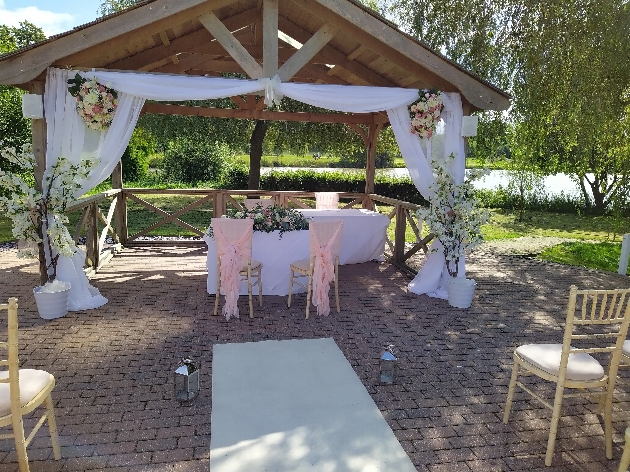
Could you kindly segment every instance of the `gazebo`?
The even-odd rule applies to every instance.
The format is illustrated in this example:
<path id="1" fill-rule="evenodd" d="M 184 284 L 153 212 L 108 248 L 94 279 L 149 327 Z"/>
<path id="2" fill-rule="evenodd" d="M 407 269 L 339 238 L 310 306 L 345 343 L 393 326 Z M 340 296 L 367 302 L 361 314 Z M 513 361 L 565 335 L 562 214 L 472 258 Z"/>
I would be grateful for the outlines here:
<path id="1" fill-rule="evenodd" d="M 402 106 L 410 103 L 418 88 L 437 88 L 450 98 L 454 115 L 452 147 L 458 162 L 455 172 L 463 180 L 464 160 L 461 117 L 477 110 L 505 110 L 509 105 L 509 96 L 401 31 L 393 24 L 354 0 L 146 0 L 126 10 L 97 20 L 18 51 L 0 57 L 0 84 L 15 85 L 33 94 L 46 96 L 45 105 L 46 119 L 32 119 L 33 148 L 37 161 L 36 180 L 41 185 L 43 172 L 58 157 L 63 145 L 51 139 L 63 128 L 52 128 L 51 116 L 61 101 L 64 90 L 53 97 L 51 79 L 55 73 L 58 80 L 77 70 L 116 84 L 132 97 L 140 93 L 126 88 L 132 77 L 137 78 L 136 89 L 143 89 L 146 79 L 163 91 L 184 77 L 200 81 L 187 83 L 188 91 L 177 95 L 181 101 L 199 96 L 189 91 L 208 82 L 240 79 L 220 79 L 221 73 L 242 73 L 250 79 L 244 88 L 225 89 L 220 96 L 229 96 L 237 107 L 228 109 L 145 103 L 144 99 L 173 100 L 158 93 L 144 95 L 139 106 L 130 106 L 128 129 L 122 130 L 115 161 L 100 170 L 111 174 L 114 190 L 105 196 L 115 198 L 103 233 L 88 238 L 88 265 L 97 268 L 101 262 L 100 250 L 114 215 L 115 232 L 124 243 L 127 237 L 126 208 L 121 165 L 117 164 L 140 113 L 161 113 L 232 118 L 345 123 L 360 134 L 365 144 L 367 156 L 365 196 L 374 193 L 375 143 L 383 126 L 391 125 L 395 132 L 405 127 Z M 265 106 L 282 94 L 296 98 L 327 90 L 319 86 L 360 86 L 373 95 L 360 97 L 365 103 L 383 91 L 383 105 L 369 110 L 363 104 L 330 114 L 284 112 L 267 110 Z M 427 184 L 420 182 L 430 170 L 419 146 L 412 142 L 402 145 L 399 131 L 397 138 L 415 184 L 420 189 Z M 394 259 L 402 259 L 406 213 L 410 208 L 396 207 L 397 226 Z M 86 209 L 82 222 L 95 229 L 100 213 L 93 198 L 80 202 Z M 225 207 L 224 196 L 215 192 L 207 198 L 215 198 L 215 214 Z M 399 110 L 396 127 L 392 120 L 394 107 Z M 391 102 L 388 92 L 397 96 L 395 105 L 384 105 Z M 334 108 L 334 94 L 324 99 Z M 178 214 L 165 215 L 167 220 L 176 221 Z"/>

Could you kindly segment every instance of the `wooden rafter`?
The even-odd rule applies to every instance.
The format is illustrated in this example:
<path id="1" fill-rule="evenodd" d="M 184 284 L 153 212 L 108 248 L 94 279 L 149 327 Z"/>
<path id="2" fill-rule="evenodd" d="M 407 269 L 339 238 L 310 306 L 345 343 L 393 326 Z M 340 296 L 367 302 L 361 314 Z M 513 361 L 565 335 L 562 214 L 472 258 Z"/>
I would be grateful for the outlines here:
<path id="1" fill-rule="evenodd" d="M 250 78 L 257 79 L 262 77 L 262 68 L 230 31 L 217 17 L 214 13 L 210 12 L 200 16 L 198 19 L 204 26 L 243 69 Z"/>
<path id="2" fill-rule="evenodd" d="M 316 55 L 333 37 L 337 31 L 336 27 L 329 24 L 324 24 L 295 54 L 279 69 L 278 74 L 282 81 L 287 81 L 292 77 Z"/>
<path id="3" fill-rule="evenodd" d="M 389 121 L 386 114 L 352 114 L 330 113 L 282 112 L 261 110 L 257 108 L 257 104 L 265 103 L 261 100 L 256 103 L 255 96 L 249 95 L 247 102 L 248 109 L 230 109 L 207 107 L 198 107 L 174 105 L 155 103 L 146 103 L 143 109 L 143 113 L 151 113 L 196 116 L 207 116 L 223 118 L 252 119 L 307 122 L 334 123 L 348 124 L 354 128 L 353 124 L 362 124 L 366 125 L 377 124 L 381 126 Z"/>
<path id="4" fill-rule="evenodd" d="M 334 64 L 363 79 L 372 85 L 392 87 L 397 85 L 365 66 L 355 61 L 349 61 L 344 53 L 327 44 L 320 51 L 321 56 L 325 58 L 329 64 Z M 279 22 L 280 29 L 291 37 L 301 42 L 306 42 L 311 37 L 311 33 L 303 29 L 286 18 L 280 15 Z"/>
<path id="5" fill-rule="evenodd" d="M 273 77 L 278 72 L 278 0 L 263 0 L 263 7 L 263 77 Z"/>

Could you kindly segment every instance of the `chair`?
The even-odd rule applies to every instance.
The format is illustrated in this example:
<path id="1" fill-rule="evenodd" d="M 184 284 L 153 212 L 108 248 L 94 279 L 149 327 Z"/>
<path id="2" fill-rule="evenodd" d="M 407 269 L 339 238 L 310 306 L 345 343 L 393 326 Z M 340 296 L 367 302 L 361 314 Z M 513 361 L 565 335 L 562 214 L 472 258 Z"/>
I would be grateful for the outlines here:
<path id="1" fill-rule="evenodd" d="M 337 192 L 315 192 L 316 205 L 316 209 L 338 209 L 339 195 Z"/>
<path id="2" fill-rule="evenodd" d="M 244 201 L 244 205 L 247 210 L 251 210 L 253 209 L 258 205 L 259 205 L 263 208 L 267 208 L 273 206 L 275 202 L 272 198 L 270 199 L 245 199 Z"/>
<path id="3" fill-rule="evenodd" d="M 262 306 L 262 278 L 261 274 L 262 264 L 252 258 L 253 219 L 212 218 L 211 223 L 213 231 L 217 256 L 217 281 L 216 285 L 214 315 L 217 315 L 221 286 L 223 286 L 225 297 L 225 304 L 222 311 L 228 321 L 231 316 L 239 317 L 237 302 L 240 290 L 240 280 L 247 280 L 249 301 L 250 318 L 253 318 L 252 285 L 258 285 L 259 306 Z M 256 278 L 252 284 L 252 276 Z"/>
<path id="4" fill-rule="evenodd" d="M 309 225 L 310 255 L 308 259 L 296 261 L 290 264 L 290 282 L 288 298 L 288 307 L 291 307 L 292 292 L 294 284 L 307 289 L 306 312 L 306 320 L 308 318 L 312 292 L 313 303 L 317 308 L 318 315 L 327 316 L 330 312 L 328 294 L 330 282 L 334 280 L 337 311 L 340 312 L 338 285 L 338 265 L 343 225 L 343 220 L 332 220 L 330 221 L 311 221 Z M 300 282 L 294 281 L 295 277 L 309 277 L 306 285 Z"/>
<path id="5" fill-rule="evenodd" d="M 612 459 L 612 400 L 615 381 L 630 318 L 630 289 L 602 290 L 579 290 L 574 285 L 570 288 L 563 344 L 533 344 L 520 346 L 514 352 L 514 364 L 504 413 L 503 422 L 508 422 L 516 385 L 553 410 L 545 460 L 546 466 L 551 466 L 563 398 L 585 395 L 604 405 L 604 427 L 606 443 L 606 457 Z M 518 380 L 519 375 L 533 375 L 556 383 L 554 403 L 551 405 Z M 607 373 L 602 366 L 590 353 L 600 353 L 611 357 Z M 564 394 L 564 388 L 581 389 L 578 393 Z"/>
<path id="6" fill-rule="evenodd" d="M 51 393 L 55 385 L 55 380 L 54 376 L 42 370 L 26 369 L 19 369 L 18 348 L 18 304 L 16 298 L 10 298 L 7 304 L 0 304 L 0 310 L 8 309 L 8 333 L 6 342 L 0 342 L 0 347 L 8 349 L 8 359 L 0 361 L 0 365 L 7 366 L 8 370 L 0 371 L 0 426 L 12 425 L 13 433 L 1 434 L 0 439 L 14 438 L 18 460 L 20 472 L 29 472 L 28 458 L 26 449 L 43 423 L 47 421 L 51 438 L 53 453 L 56 460 L 61 459 L 60 448 Z M 44 402 L 46 410 L 26 439 L 22 417 L 31 412 Z"/>
<path id="7" fill-rule="evenodd" d="M 627 472 L 630 465 L 630 427 L 625 430 L 625 444 L 622 456 L 618 470 L 618 472 Z"/>

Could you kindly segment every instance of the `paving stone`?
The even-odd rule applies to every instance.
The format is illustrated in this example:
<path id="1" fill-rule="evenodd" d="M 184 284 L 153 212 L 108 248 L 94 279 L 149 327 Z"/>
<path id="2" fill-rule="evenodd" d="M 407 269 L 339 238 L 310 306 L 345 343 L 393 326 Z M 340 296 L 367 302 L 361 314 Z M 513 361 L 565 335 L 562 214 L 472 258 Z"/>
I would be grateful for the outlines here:
<path id="1" fill-rule="evenodd" d="M 215 344 L 281 339 L 334 338 L 419 472 L 491 471 L 616 471 L 624 443 L 624 430 L 630 418 L 630 387 L 619 386 L 613 413 L 614 460 L 605 459 L 602 419 L 589 401 L 573 400 L 564 403 L 553 466 L 545 469 L 544 461 L 550 413 L 522 392 L 517 392 L 508 424 L 501 423 L 515 346 L 535 342 L 560 342 L 569 285 L 593 288 L 626 287 L 628 279 L 616 274 L 571 267 L 485 252 L 473 254 L 466 267 L 478 284 L 472 308 L 458 311 L 444 301 L 406 292 L 410 278 L 387 263 L 340 266 L 341 314 L 304 319 L 304 297 L 297 297 L 295 306 L 287 310 L 286 297 L 266 296 L 252 320 L 246 316 L 228 321 L 212 314 L 214 297 L 206 293 L 205 251 L 202 247 L 148 246 L 123 250 L 91 280 L 110 301 L 101 308 L 70 313 L 59 320 L 44 321 L 38 316 L 31 290 L 39 283 L 35 265 L 16 257 L 15 250 L 0 251 L 0 300 L 17 295 L 20 305 L 20 367 L 45 369 L 55 375 L 57 384 L 53 393 L 63 458 L 54 461 L 46 426 L 39 431 L 29 449 L 32 471 L 175 472 L 207 472 L 209 467 L 212 385 L 212 349 Z M 182 357 L 190 356 L 200 364 L 201 394 L 187 406 L 173 399 L 173 371 Z M 399 356 L 398 378 L 392 386 L 378 382 L 378 357 L 383 346 L 392 342 Z M 16 471 L 17 462 L 12 440 L 0 441 L 0 471 Z M 555 387 L 533 380 L 533 384 L 551 400 Z M 243 314 L 249 310 L 243 296 L 238 303 Z M 29 417 L 24 424 L 31 427 L 35 420 Z"/>

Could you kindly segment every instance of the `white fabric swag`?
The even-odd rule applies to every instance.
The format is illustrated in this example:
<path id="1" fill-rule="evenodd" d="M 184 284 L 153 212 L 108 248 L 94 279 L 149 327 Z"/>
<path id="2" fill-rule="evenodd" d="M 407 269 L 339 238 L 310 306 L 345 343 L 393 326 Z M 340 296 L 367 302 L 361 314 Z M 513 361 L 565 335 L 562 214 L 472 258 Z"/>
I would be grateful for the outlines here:
<path id="1" fill-rule="evenodd" d="M 145 100 L 169 101 L 202 100 L 258 93 L 265 96 L 266 103 L 277 102 L 282 95 L 315 106 L 341 112 L 364 113 L 387 111 L 394 132 L 414 184 L 426 199 L 429 195 L 429 187 L 433 179 L 430 163 L 425 156 L 417 136 L 411 133 L 408 105 L 417 100 L 417 89 L 289 83 L 281 83 L 277 77 L 255 80 L 140 73 L 98 71 L 82 72 L 49 68 L 44 99 L 47 133 L 46 172 L 63 156 L 76 164 L 82 158 L 100 159 L 99 163 L 75 197 L 79 197 L 106 179 L 113 171 L 127 146 Z M 75 98 L 69 94 L 67 81 L 78 73 L 87 78 L 96 77 L 99 82 L 117 91 L 119 103 L 110 129 L 100 132 L 89 129 L 77 113 Z M 60 257 L 57 278 L 72 283 L 69 309 L 73 311 L 95 308 L 108 302 L 89 282 L 83 271 L 85 254 L 79 252 L 72 258 Z M 465 156 L 461 128 L 462 114 L 461 99 L 458 93 L 443 93 L 444 105 L 443 117 L 446 125 L 445 156 L 454 151 L 456 158 L 453 170 L 456 181 L 463 181 Z M 439 290 L 445 269 L 444 256 L 440 252 L 432 254 L 420 273 L 409 286 L 414 293 L 427 293 L 431 296 L 445 297 Z"/>

